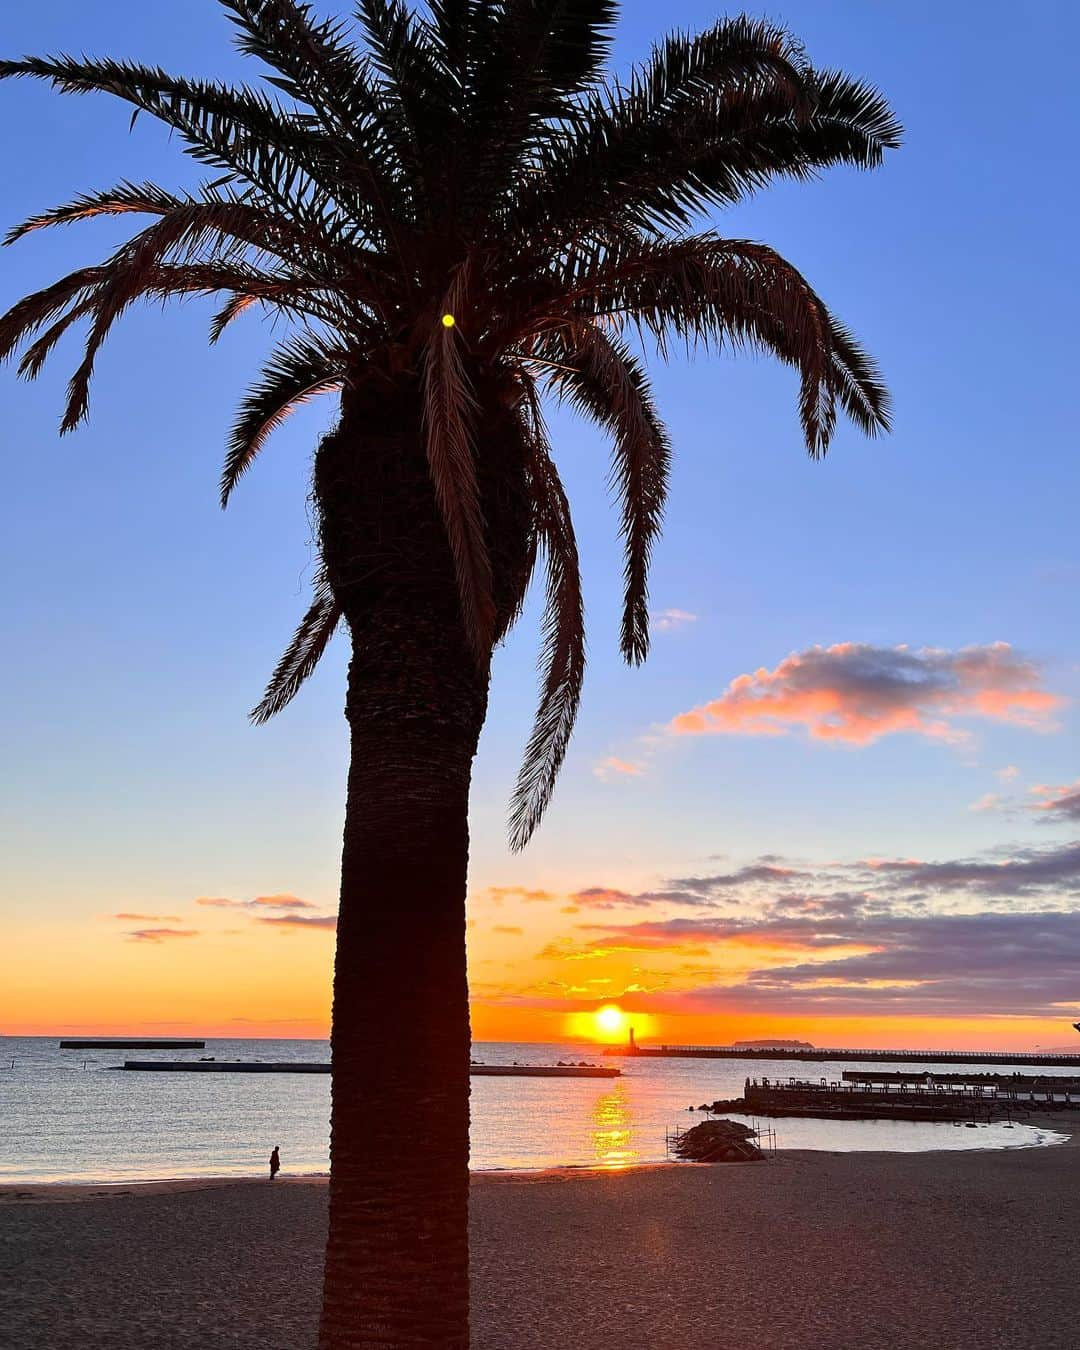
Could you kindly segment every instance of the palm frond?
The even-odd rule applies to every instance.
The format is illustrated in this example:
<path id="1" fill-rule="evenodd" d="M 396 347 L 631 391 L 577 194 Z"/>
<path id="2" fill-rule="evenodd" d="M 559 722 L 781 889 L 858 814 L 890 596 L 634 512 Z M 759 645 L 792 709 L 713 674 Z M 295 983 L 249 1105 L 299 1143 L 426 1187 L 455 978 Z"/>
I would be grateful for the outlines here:
<path id="1" fill-rule="evenodd" d="M 548 380 L 561 396 L 612 434 L 614 446 L 613 479 L 619 498 L 625 552 L 624 603 L 620 646 L 626 660 L 637 665 L 646 659 L 649 643 L 648 604 L 648 574 L 653 546 L 661 530 L 671 461 L 670 439 L 657 410 L 643 369 L 625 344 L 591 324 L 579 323 L 549 339 L 557 356 Z"/>
<path id="2" fill-rule="evenodd" d="M 134 184 L 125 180 L 113 188 L 103 191 L 81 194 L 70 203 L 38 213 L 8 231 L 3 240 L 5 245 L 10 245 L 31 232 L 59 224 L 66 224 L 103 215 L 134 213 L 161 215 L 182 205 L 182 199 L 153 183 Z"/>
<path id="3" fill-rule="evenodd" d="M 535 504 L 537 533 L 545 558 L 547 599 L 542 622 L 541 689 L 539 705 L 511 801 L 508 826 L 510 846 L 515 852 L 525 848 L 550 802 L 558 772 L 564 760 L 578 710 L 585 669 L 584 613 L 577 546 L 567 498 L 547 445 L 542 421 L 534 404 L 534 414 L 524 423 L 524 433 L 530 446 L 530 479 Z"/>
<path id="4" fill-rule="evenodd" d="M 321 149 L 345 188 L 357 190 L 374 211 L 377 231 L 393 240 L 398 248 L 412 207 L 400 155 L 383 121 L 384 98 L 368 61 L 347 41 L 345 25 L 338 19 L 316 20 L 309 5 L 295 0 L 221 0 L 238 29 L 238 46 L 278 72 L 270 81 L 300 103 L 312 109 L 327 134 L 320 137 Z"/>
<path id="5" fill-rule="evenodd" d="M 19 375 L 28 380 L 36 379 L 52 351 L 70 327 L 95 311 L 97 303 L 96 298 L 91 298 L 74 305 L 67 313 L 50 325 L 42 335 L 26 349 L 18 366 Z"/>
<path id="6" fill-rule="evenodd" d="M 257 297 L 251 294 L 237 293 L 230 296 L 223 306 L 219 309 L 212 319 L 209 331 L 209 340 L 211 345 L 217 344 L 227 326 L 253 305 L 257 304 Z"/>
<path id="7" fill-rule="evenodd" d="M 475 397 L 459 346 L 459 327 L 436 323 L 425 354 L 423 376 L 424 422 L 428 463 L 437 501 L 452 554 L 467 641 L 479 661 L 486 661 L 490 652 L 495 620 L 490 559 L 484 528 L 475 458 Z M 448 291 L 443 313 L 461 316 L 466 287 L 463 272 Z"/>
<path id="8" fill-rule="evenodd" d="M 257 57 L 279 75 L 271 80 L 292 98 L 322 113 L 329 107 L 346 117 L 355 110 L 342 106 L 342 101 L 365 78 L 362 59 L 346 38 L 346 26 L 338 19 L 319 21 L 314 18 L 311 6 L 298 0 L 220 0 L 237 29 L 236 45 L 243 52 Z"/>
<path id="9" fill-rule="evenodd" d="M 61 433 L 73 430 L 87 415 L 90 383 L 97 353 L 115 322 L 134 301 L 155 290 L 162 260 L 186 244 L 190 252 L 207 230 L 221 238 L 226 231 L 222 225 L 207 222 L 202 203 L 190 208 L 182 208 L 171 212 L 133 238 L 108 261 L 106 276 L 97 287 L 92 321 L 87 338 L 83 360 L 71 379 Z M 271 292 L 278 280 L 241 267 L 233 267 L 233 276 L 250 277 L 251 283 Z"/>
<path id="10" fill-rule="evenodd" d="M 464 95 L 455 77 L 441 59 L 440 45 L 429 23 L 400 0 L 357 0 L 356 11 L 375 65 L 383 77 L 382 118 L 418 190 L 417 197 L 429 213 L 439 204 L 445 212 L 447 203 L 443 188 L 463 130 L 462 103 Z M 445 230 L 449 222 L 445 219 L 435 228 Z"/>
<path id="11" fill-rule="evenodd" d="M 669 228 L 685 229 L 703 208 L 734 203 L 780 176 L 808 177 L 832 163 L 851 162 L 869 168 L 899 141 L 900 128 L 883 98 L 868 86 L 813 72 L 800 48 L 784 29 L 745 18 L 724 20 L 696 38 L 676 34 L 665 41 L 625 88 L 614 87 L 589 99 L 585 113 L 542 151 L 542 173 L 523 183 L 514 215 L 526 233 L 543 221 L 558 240 L 594 221 L 621 217 L 648 232 Z"/>
<path id="12" fill-rule="evenodd" d="M 250 719 L 254 724 L 262 724 L 281 711 L 295 696 L 299 689 L 314 670 L 325 651 L 342 617 L 341 610 L 334 596 L 324 568 L 320 567 L 315 581 L 313 601 L 297 629 L 289 645 L 276 666 L 260 702 L 251 712 Z"/>
<path id="13" fill-rule="evenodd" d="M 770 353 L 796 369 L 800 377 L 800 417 L 808 449 L 814 456 L 824 452 L 833 433 L 837 398 L 861 429 L 888 429 L 888 397 L 873 361 L 836 321 L 806 279 L 773 249 L 756 242 L 702 235 L 568 251 L 563 266 L 534 297 L 534 312 L 521 316 L 522 329 L 560 311 L 571 318 L 589 316 L 646 329 L 664 351 L 673 336 L 719 349 L 749 345 Z"/>
<path id="14" fill-rule="evenodd" d="M 506 187 L 521 172 L 529 172 L 538 142 L 551 139 L 552 127 L 579 115 L 575 95 L 593 86 L 609 49 L 618 6 L 614 0 L 506 0 L 501 6 L 491 6 L 484 40 L 468 30 L 477 26 L 475 11 L 472 25 L 459 15 L 453 32 L 460 47 L 465 42 L 475 58 L 466 72 L 462 92 L 464 135 L 455 150 L 462 155 L 460 195 L 467 226 L 501 231 Z M 447 58 L 460 72 L 461 55 L 448 54 Z"/>
<path id="15" fill-rule="evenodd" d="M 342 388 L 345 376 L 344 355 L 311 338 L 295 336 L 277 348 L 244 398 L 229 437 L 226 458 L 220 482 L 220 501 L 224 509 L 239 479 L 251 465 L 269 436 L 292 412 L 315 396 Z"/>
<path id="16" fill-rule="evenodd" d="M 128 62 L 63 56 L 50 59 L 0 60 L 0 79 L 22 77 L 46 80 L 62 93 L 106 92 L 159 119 L 179 133 L 194 158 L 239 176 L 265 193 L 268 199 L 310 225 L 325 219 L 327 206 L 333 204 L 333 180 L 322 171 L 325 155 L 325 143 L 266 96 L 244 87 L 236 89 L 203 80 L 174 78 L 159 69 Z"/>
<path id="17" fill-rule="evenodd" d="M 45 288 L 25 297 L 10 308 L 0 319 L 0 361 L 7 360 L 23 340 L 31 335 L 67 308 L 69 304 L 76 303 L 100 284 L 108 276 L 108 268 L 103 265 L 78 269 Z"/>

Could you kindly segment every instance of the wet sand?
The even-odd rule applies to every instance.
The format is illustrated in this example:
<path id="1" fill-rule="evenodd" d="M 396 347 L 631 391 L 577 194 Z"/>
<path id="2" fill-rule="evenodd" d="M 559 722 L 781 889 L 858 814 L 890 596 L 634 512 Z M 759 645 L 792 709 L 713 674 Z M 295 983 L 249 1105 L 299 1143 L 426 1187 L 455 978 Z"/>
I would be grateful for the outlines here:
<path id="1" fill-rule="evenodd" d="M 1080 1338 L 1080 1134 L 1064 1146 L 1009 1151 L 918 1154 L 787 1153 L 766 1164 L 655 1167 L 615 1174 L 576 1172 L 481 1176 L 473 1186 L 474 1350 L 737 1350 L 750 1345 L 782 1350 L 895 1350 L 1036 1345 L 1043 1350 L 1075 1350 Z M 79 1187 L 10 1187 L 0 1190 L 0 1347 L 9 1350 L 310 1350 L 314 1343 L 325 1220 L 325 1180 L 286 1179 Z"/>

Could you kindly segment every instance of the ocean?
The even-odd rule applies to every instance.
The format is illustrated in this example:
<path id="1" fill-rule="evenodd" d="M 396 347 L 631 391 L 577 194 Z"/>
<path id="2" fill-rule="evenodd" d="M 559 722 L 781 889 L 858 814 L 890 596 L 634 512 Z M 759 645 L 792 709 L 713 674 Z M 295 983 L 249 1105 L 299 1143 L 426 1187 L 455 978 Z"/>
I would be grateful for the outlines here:
<path id="1" fill-rule="evenodd" d="M 0 1184 L 39 1182 L 105 1182 L 262 1173 L 271 1147 L 280 1144 L 283 1175 L 327 1171 L 330 1077 L 321 1075 L 138 1074 L 109 1071 L 126 1057 L 200 1058 L 317 1062 L 330 1058 L 327 1042 L 298 1040 L 208 1040 L 205 1051 L 61 1051 L 56 1038 L 0 1038 Z M 837 1080 L 852 1064 L 674 1059 L 606 1059 L 579 1044 L 476 1043 L 473 1058 L 489 1064 L 554 1064 L 558 1059 L 618 1065 L 625 1071 L 619 1079 L 473 1078 L 472 1083 L 472 1167 L 481 1170 L 574 1166 L 613 1168 L 665 1160 L 667 1135 L 702 1118 L 687 1107 L 741 1095 L 745 1074 Z M 974 1130 L 947 1124 L 779 1119 L 761 1122 L 782 1149 L 905 1151 L 1031 1147 L 1061 1142 L 1061 1134 L 1030 1126 L 980 1125 Z M 1011 1072 L 1015 1065 L 965 1065 L 965 1071 Z M 948 1067 L 919 1063 L 920 1072 Z"/>

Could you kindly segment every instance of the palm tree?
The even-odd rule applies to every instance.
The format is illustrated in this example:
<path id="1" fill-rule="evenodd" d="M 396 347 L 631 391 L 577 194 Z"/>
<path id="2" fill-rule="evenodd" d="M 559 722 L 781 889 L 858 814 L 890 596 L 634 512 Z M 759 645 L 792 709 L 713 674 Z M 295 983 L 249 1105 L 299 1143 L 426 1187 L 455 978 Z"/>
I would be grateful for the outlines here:
<path id="1" fill-rule="evenodd" d="M 872 169 L 899 140 L 899 126 L 879 93 L 842 73 L 816 70 L 786 30 L 743 17 L 663 41 L 625 83 L 604 76 L 617 0 L 431 0 L 422 14 L 398 0 L 357 0 L 355 33 L 297 0 L 223 0 L 241 51 L 261 60 L 273 91 L 176 77 L 134 63 L 67 57 L 0 62 L 0 76 L 42 78 L 64 93 L 107 92 L 168 125 L 213 178 L 194 193 L 124 181 L 33 217 L 7 237 L 100 215 L 140 214 L 150 221 L 99 265 L 80 269 L 16 304 L 0 322 L 0 355 L 27 341 L 19 371 L 32 378 L 71 325 L 87 322 L 85 354 L 70 383 L 62 432 L 84 420 L 95 356 L 114 323 L 137 299 L 219 295 L 210 340 L 250 308 L 271 312 L 291 325 L 245 396 L 229 437 L 220 494 L 223 506 L 271 433 L 297 405 L 325 392 L 340 399 L 340 415 L 314 456 L 320 559 L 312 602 L 252 716 L 261 723 L 289 703 L 343 621 L 352 642 L 346 709 L 351 738 L 333 1010 L 332 1172 L 321 1347 L 466 1347 L 468 1340 L 467 1236 L 469 1047 L 464 918 L 471 763 L 485 716 L 491 654 L 515 621 L 539 559 L 546 578 L 540 704 L 509 813 L 510 844 L 523 848 L 546 808 L 574 723 L 585 664 L 582 602 L 573 525 L 544 425 L 544 397 L 564 400 L 611 435 L 626 557 L 621 652 L 635 664 L 648 653 L 647 570 L 662 519 L 671 450 L 634 338 L 665 355 L 669 343 L 766 350 L 799 372 L 801 425 L 811 456 L 826 451 L 839 407 L 868 435 L 888 427 L 887 396 L 872 362 L 796 269 L 764 244 L 693 230 L 703 211 L 736 202 L 779 177 L 807 179 L 833 163 Z"/>

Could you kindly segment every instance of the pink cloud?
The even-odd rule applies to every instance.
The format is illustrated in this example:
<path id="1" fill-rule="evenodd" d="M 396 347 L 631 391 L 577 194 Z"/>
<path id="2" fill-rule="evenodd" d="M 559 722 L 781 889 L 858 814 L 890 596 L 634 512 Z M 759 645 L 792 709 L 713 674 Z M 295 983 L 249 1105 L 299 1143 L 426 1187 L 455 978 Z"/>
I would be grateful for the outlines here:
<path id="1" fill-rule="evenodd" d="M 184 930 L 161 927 L 133 930 L 125 935 L 132 941 L 155 944 L 176 939 L 191 938 L 198 935 L 197 930 Z"/>
<path id="2" fill-rule="evenodd" d="M 735 678 L 719 698 L 674 717 L 668 728 L 677 735 L 729 734 L 782 736 L 801 729 L 814 739 L 867 745 L 889 734 L 905 732 L 948 742 L 962 741 L 966 734 L 955 720 L 976 717 L 1038 729 L 1049 729 L 1049 716 L 1064 700 L 1042 688 L 1039 668 L 1003 642 L 952 650 L 846 643 L 795 652 L 771 670 L 764 668 Z"/>
<path id="3" fill-rule="evenodd" d="M 1068 785 L 1051 786 L 1047 785 L 1037 785 L 1030 790 L 1039 800 L 1032 806 L 1033 810 L 1050 820 L 1060 823 L 1071 824 L 1080 823 L 1080 778 L 1075 783 Z"/>
<path id="4" fill-rule="evenodd" d="M 607 780 L 612 775 L 631 777 L 638 777 L 644 775 L 644 770 L 641 765 L 611 755 L 595 766 L 593 771 L 595 775 L 603 780 Z"/>

